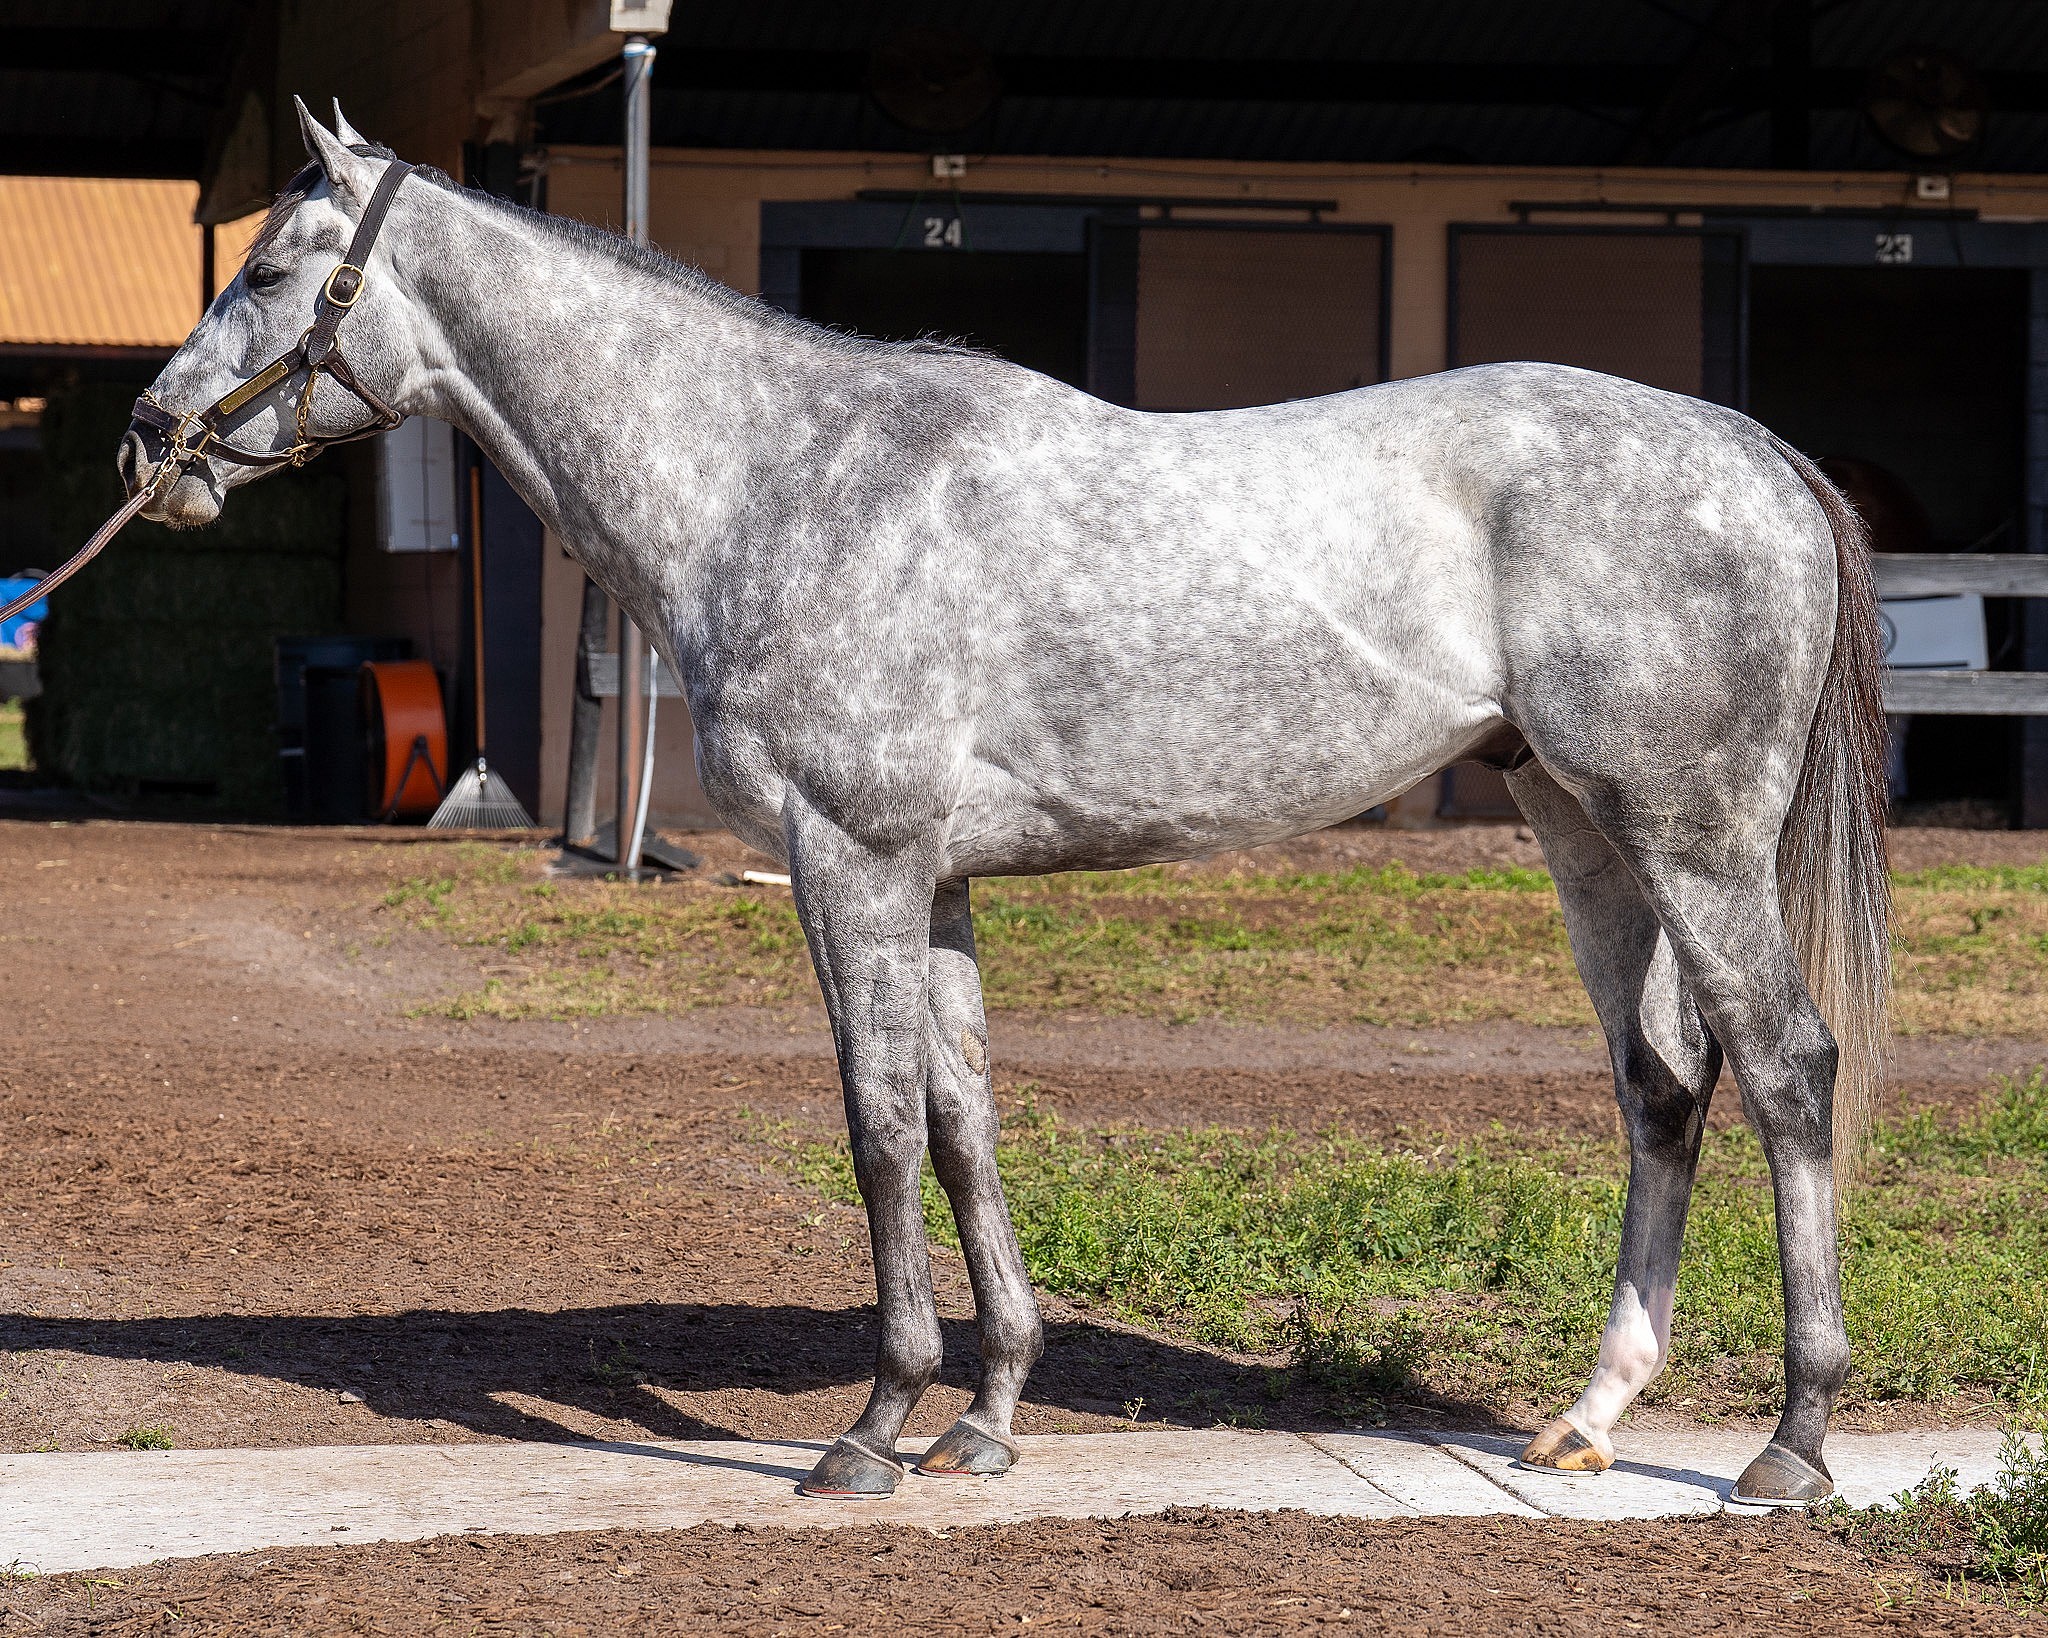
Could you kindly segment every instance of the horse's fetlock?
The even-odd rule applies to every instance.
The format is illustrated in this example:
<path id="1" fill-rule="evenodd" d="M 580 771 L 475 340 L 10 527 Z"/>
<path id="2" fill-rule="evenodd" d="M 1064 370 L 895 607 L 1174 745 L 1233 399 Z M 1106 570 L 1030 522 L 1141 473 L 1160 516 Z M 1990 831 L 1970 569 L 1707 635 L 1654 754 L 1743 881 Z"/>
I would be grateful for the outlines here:
<path id="1" fill-rule="evenodd" d="M 1662 1371 L 1667 1357 L 1667 1350 L 1652 1333 L 1631 1328 L 1618 1335 L 1611 1334 L 1602 1350 L 1601 1364 L 1605 1365 L 1633 1391 L 1640 1392 Z"/>
<path id="2" fill-rule="evenodd" d="M 985 1313 L 981 1319 L 980 1331 L 983 1359 L 1028 1367 L 1042 1355 L 1044 1344 L 1043 1322 L 1033 1304 L 1025 1312 L 1013 1315 L 1001 1312 Z"/>
<path id="3" fill-rule="evenodd" d="M 938 1380 L 942 1364 L 942 1342 L 935 1329 L 907 1337 L 893 1337 L 885 1340 L 878 1362 L 878 1376 L 900 1390 L 919 1394 Z"/>
<path id="4" fill-rule="evenodd" d="M 1834 1325 L 1797 1330 L 1789 1334 L 1787 1341 L 1788 1374 L 1795 1374 L 1812 1387 L 1826 1393 L 1830 1400 L 1846 1380 L 1853 1362 L 1851 1345 L 1845 1331 Z"/>

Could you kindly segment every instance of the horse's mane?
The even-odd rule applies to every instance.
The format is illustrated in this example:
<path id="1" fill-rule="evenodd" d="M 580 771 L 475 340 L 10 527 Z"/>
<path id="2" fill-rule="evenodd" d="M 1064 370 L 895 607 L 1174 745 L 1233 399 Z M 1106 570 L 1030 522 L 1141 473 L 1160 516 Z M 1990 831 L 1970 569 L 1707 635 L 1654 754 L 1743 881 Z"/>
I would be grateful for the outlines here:
<path id="1" fill-rule="evenodd" d="M 585 250 L 624 269 L 682 288 L 698 299 L 711 301 L 769 330 L 849 355 L 914 354 L 979 358 L 992 356 L 979 349 L 932 337 L 900 342 L 880 340 L 820 325 L 738 291 L 694 267 L 678 261 L 653 248 L 640 246 L 616 233 L 573 218 L 541 212 L 473 189 L 462 189 L 463 196 L 488 209 L 510 213 L 539 234 Z"/>
<path id="2" fill-rule="evenodd" d="M 820 325 L 737 291 L 693 267 L 590 223 L 533 209 L 474 188 L 463 188 L 439 168 L 415 166 L 414 176 L 432 186 L 452 192 L 486 210 L 506 214 L 540 236 L 569 244 L 634 273 L 681 288 L 697 299 L 710 301 L 767 329 L 846 355 L 916 355 L 979 358 L 992 356 L 979 349 L 932 337 L 902 342 L 879 340 Z M 245 257 L 246 266 L 277 237 L 292 214 L 324 179 L 320 164 L 310 161 L 291 177 L 272 203 Z M 383 144 L 367 142 L 351 150 L 363 157 L 396 160 L 395 152 Z"/>

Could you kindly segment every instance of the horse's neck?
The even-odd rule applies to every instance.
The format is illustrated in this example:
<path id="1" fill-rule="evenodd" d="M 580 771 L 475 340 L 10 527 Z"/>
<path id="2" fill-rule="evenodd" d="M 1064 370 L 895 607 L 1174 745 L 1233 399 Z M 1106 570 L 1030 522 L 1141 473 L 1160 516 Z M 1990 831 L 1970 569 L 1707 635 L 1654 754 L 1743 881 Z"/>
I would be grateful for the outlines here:
<path id="1" fill-rule="evenodd" d="M 768 328 L 713 292 L 618 263 L 597 247 L 558 237 L 465 199 L 457 211 L 442 210 L 413 285 L 437 353 L 430 411 L 467 431 L 538 515 L 612 594 L 643 619 L 681 594 L 693 559 L 722 529 L 726 504 L 747 492 L 746 470 L 762 457 L 759 443 L 744 436 L 791 367 Z"/>

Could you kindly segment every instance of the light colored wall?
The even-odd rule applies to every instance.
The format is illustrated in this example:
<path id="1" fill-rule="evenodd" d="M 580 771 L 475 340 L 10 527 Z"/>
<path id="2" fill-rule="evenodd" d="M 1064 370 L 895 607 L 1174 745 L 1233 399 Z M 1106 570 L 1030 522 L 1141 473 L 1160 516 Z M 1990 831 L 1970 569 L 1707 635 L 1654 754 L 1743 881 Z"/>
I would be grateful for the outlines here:
<path id="1" fill-rule="evenodd" d="M 1643 214 L 1545 212 L 1548 224 L 1664 222 L 1664 207 L 1732 209 L 1790 207 L 1897 209 L 1912 206 L 1912 178 L 1902 173 L 1842 173 L 1549 170 L 1455 166 L 1258 165 L 1207 161 L 995 158 L 971 162 L 961 185 L 967 191 L 1336 201 L 1326 220 L 1392 226 L 1391 367 L 1395 378 L 1440 370 L 1445 364 L 1449 224 L 1513 221 L 1512 203 L 1641 205 Z M 660 248 L 747 292 L 758 291 L 759 205 L 763 200 L 845 200 L 863 189 L 931 187 L 928 161 L 916 155 L 809 155 L 780 152 L 656 151 L 651 188 L 651 237 Z M 621 187 L 616 150 L 560 149 L 549 157 L 549 206 L 556 211 L 616 228 Z M 2048 219 L 2048 177 L 1965 175 L 1955 178 L 1953 208 L 1978 210 L 1985 219 Z"/>

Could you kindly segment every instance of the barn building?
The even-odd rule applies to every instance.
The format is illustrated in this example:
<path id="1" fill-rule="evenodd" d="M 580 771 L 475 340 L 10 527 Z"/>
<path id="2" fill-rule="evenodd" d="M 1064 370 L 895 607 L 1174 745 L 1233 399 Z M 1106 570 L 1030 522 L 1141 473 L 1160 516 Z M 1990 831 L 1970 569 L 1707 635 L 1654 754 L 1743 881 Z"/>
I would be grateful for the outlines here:
<path id="1" fill-rule="evenodd" d="M 2048 545 L 2048 11 L 2033 0 L 1450 0 L 1434 4 L 958 4 L 682 1 L 656 44 L 650 235 L 664 251 L 789 311 L 870 334 L 962 336 L 1114 401 L 1164 412 L 1266 402 L 1495 359 L 1540 358 L 1588 366 L 1742 407 L 1832 467 L 1873 517 L 1887 552 L 2041 553 Z M 537 208 L 616 226 L 621 210 L 619 40 L 602 0 L 369 0 L 352 7 L 189 0 L 177 5 L 16 6 L 0 32 L 0 164 L 17 173 L 188 178 L 201 224 L 243 219 L 302 161 L 290 97 L 340 98 L 356 126 L 405 155 Z M 340 532 L 325 606 L 278 608 L 271 638 L 349 638 L 434 660 L 461 700 L 464 586 L 446 434 L 434 427 L 386 450 L 338 450 L 308 474 Z M 485 630 L 492 758 L 543 822 L 560 822 L 577 665 L 581 573 L 500 482 L 485 483 Z M 2048 826 L 2048 719 L 1974 714 L 1914 717 L 1894 774 L 1907 812 Z M 1994 596 L 1915 650 L 1931 663 L 2048 672 L 2048 603 Z M 278 746 L 188 738 L 189 766 L 148 777 L 261 806 Z M 1398 823 L 1509 812 L 1496 777 L 1461 766 L 1391 804 Z M 673 826 L 710 820 L 691 775 L 686 713 L 663 713 L 655 817 Z M 45 755 L 84 778 L 134 784 L 77 705 Z M 21 358 L 4 387 L 55 404 L 110 377 Z M 243 549 L 288 552 L 315 507 L 281 502 Z M 204 637 L 180 662 L 204 698 Z"/>

